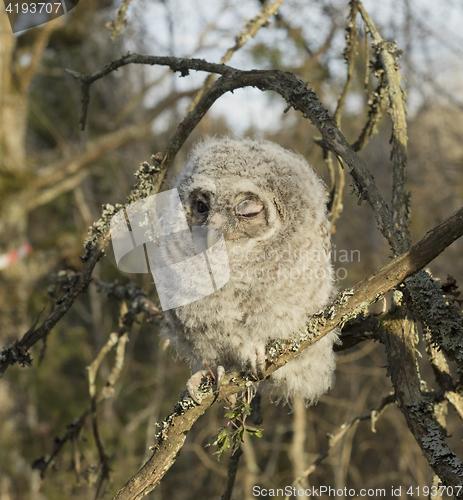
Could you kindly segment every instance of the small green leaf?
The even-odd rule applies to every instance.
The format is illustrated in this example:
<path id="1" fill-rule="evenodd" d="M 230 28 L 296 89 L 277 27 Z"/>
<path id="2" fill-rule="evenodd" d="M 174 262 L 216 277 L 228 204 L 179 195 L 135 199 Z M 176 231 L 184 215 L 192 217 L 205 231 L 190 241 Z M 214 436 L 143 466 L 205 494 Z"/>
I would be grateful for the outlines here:
<path id="1" fill-rule="evenodd" d="M 205 446 L 207 447 L 213 445 L 217 446 L 219 448 L 214 453 L 217 457 L 219 461 L 221 457 L 222 453 L 230 448 L 230 438 L 228 432 L 224 427 L 218 435 L 214 436 L 210 442 Z"/>
<path id="2" fill-rule="evenodd" d="M 235 452 L 240 446 L 243 441 L 244 431 L 244 427 L 240 427 L 233 433 L 232 438 L 233 445 L 232 448 L 232 453 L 236 453 Z"/>
<path id="3" fill-rule="evenodd" d="M 262 437 L 262 433 L 263 431 L 264 430 L 251 427 L 245 426 L 245 431 L 249 434 L 253 436 L 260 437 L 258 438 Z"/>

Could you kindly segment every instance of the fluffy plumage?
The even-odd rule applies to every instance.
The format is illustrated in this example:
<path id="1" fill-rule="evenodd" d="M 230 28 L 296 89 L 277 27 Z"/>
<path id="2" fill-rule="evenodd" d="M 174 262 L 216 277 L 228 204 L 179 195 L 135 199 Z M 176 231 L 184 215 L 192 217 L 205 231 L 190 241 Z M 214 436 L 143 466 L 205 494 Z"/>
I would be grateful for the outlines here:
<path id="1" fill-rule="evenodd" d="M 210 138 L 195 146 L 174 187 L 178 188 L 189 226 L 214 226 L 220 228 L 225 239 L 230 264 L 230 279 L 224 286 L 207 297 L 166 312 L 166 322 L 163 333 L 189 362 L 193 371 L 204 369 L 204 362 L 215 369 L 222 365 L 226 371 L 234 369 L 250 370 L 259 373 L 264 363 L 265 343 L 276 338 L 285 338 L 304 328 L 308 317 L 328 303 L 334 294 L 333 273 L 329 257 L 329 223 L 327 218 L 325 188 L 318 176 L 302 157 L 268 141 L 236 140 L 229 138 Z M 335 355 L 332 348 L 337 333 L 331 332 L 260 385 L 283 399 L 301 397 L 309 404 L 314 402 L 332 386 L 335 363 Z"/>

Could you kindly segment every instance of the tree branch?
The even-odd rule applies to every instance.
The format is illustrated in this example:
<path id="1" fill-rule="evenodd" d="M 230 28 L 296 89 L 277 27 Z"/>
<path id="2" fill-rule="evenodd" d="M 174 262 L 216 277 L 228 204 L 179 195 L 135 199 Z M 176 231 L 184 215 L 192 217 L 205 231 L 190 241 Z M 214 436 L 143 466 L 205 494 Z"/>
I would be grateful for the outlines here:
<path id="1" fill-rule="evenodd" d="M 161 177 L 189 134 L 216 100 L 225 93 L 249 86 L 254 86 L 263 91 L 271 90 L 280 94 L 288 104 L 298 110 L 318 128 L 326 144 L 345 161 L 354 180 L 354 190 L 361 200 L 366 199 L 372 207 L 379 229 L 393 247 L 403 247 L 403 239 L 398 229 L 394 226 L 390 212 L 363 160 L 351 148 L 333 120 L 320 103 L 315 93 L 307 87 L 307 83 L 292 74 L 276 70 L 262 70 L 240 71 L 226 65 L 210 63 L 200 59 L 184 59 L 172 57 L 163 57 L 129 54 L 107 64 L 99 71 L 85 75 L 69 70 L 65 70 L 81 82 L 84 99 L 83 114 L 86 114 L 85 105 L 85 97 L 88 93 L 90 85 L 95 81 L 120 67 L 133 63 L 138 64 L 156 64 L 169 66 L 173 71 L 180 72 L 182 76 L 187 76 L 190 70 L 213 72 L 222 75 L 201 99 L 194 110 L 187 115 L 172 139 L 161 166 Z M 152 191 L 157 191 L 154 185 Z"/>
<path id="2" fill-rule="evenodd" d="M 402 78 L 399 72 L 397 61 L 403 51 L 397 49 L 395 43 L 388 43 L 381 37 L 377 28 L 364 8 L 361 2 L 355 2 L 364 21 L 366 32 L 370 33 L 373 40 L 373 49 L 384 73 L 387 102 L 387 110 L 391 117 L 392 123 L 392 151 L 391 158 L 393 162 L 393 178 L 392 209 L 394 225 L 400 229 L 404 237 L 403 248 L 394 249 L 399 253 L 408 249 L 410 242 L 410 234 L 408 228 L 408 197 L 406 191 L 407 138 L 406 105 L 405 107 L 406 94 L 401 85 Z"/>
<path id="3" fill-rule="evenodd" d="M 415 345 L 417 341 L 417 333 L 415 323 L 407 317 L 403 307 L 399 307 L 383 324 L 384 333 L 383 338 L 388 358 L 388 370 L 394 386 L 397 403 L 405 417 L 409 428 L 416 440 L 428 462 L 439 477 L 446 486 L 462 486 L 463 463 L 451 450 L 445 441 L 441 426 L 435 417 L 432 400 L 421 392 L 420 384 L 421 380 L 419 374 L 415 351 Z M 463 498 L 459 493 L 455 498 Z"/>

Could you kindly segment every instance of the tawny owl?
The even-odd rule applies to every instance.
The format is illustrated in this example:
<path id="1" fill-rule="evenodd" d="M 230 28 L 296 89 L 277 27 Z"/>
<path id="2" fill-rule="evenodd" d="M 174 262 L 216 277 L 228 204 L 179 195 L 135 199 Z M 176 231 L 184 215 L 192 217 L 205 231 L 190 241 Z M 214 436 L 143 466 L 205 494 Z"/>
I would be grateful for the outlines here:
<path id="1" fill-rule="evenodd" d="M 265 346 L 271 339 L 286 338 L 303 329 L 309 316 L 327 304 L 334 295 L 333 273 L 330 257 L 330 235 L 324 183 L 302 157 L 271 142 L 247 139 L 209 138 L 195 146 L 175 184 L 190 228 L 201 226 L 208 228 L 208 241 L 214 228 L 220 229 L 225 241 L 230 273 L 228 281 L 214 292 L 200 299 L 166 311 L 166 322 L 163 333 L 189 362 L 193 373 L 204 370 L 206 362 L 221 377 L 225 371 L 239 369 L 261 375 L 265 367 Z M 261 383 L 261 387 L 280 398 L 288 400 L 296 396 L 311 404 L 332 386 L 335 363 L 334 344 L 337 332 L 331 332 L 282 368 L 273 373 L 269 379 Z M 190 380 L 188 388 L 194 399 L 201 372 Z"/>

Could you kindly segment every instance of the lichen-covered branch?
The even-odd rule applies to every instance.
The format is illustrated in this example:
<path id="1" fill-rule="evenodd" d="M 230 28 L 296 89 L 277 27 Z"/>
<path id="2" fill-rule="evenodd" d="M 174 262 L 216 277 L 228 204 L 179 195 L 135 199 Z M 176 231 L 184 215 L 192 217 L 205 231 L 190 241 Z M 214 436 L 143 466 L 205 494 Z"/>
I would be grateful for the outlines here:
<path id="1" fill-rule="evenodd" d="M 106 65 L 99 71 L 86 75 L 66 70 L 82 83 L 83 101 L 83 114 L 85 114 L 86 97 L 90 85 L 110 72 L 128 64 L 156 64 L 169 66 L 173 71 L 180 72 L 182 76 L 186 76 L 190 70 L 213 72 L 222 75 L 201 99 L 195 108 L 180 125 L 170 144 L 170 151 L 166 152 L 161 167 L 161 176 L 188 135 L 216 100 L 225 93 L 249 86 L 256 87 L 263 91 L 271 90 L 280 94 L 290 106 L 298 110 L 316 126 L 322 135 L 323 140 L 331 150 L 344 160 L 354 181 L 354 190 L 361 200 L 367 200 L 372 207 L 379 229 L 393 248 L 402 246 L 402 237 L 399 230 L 394 226 L 390 212 L 363 160 L 355 153 L 337 127 L 336 123 L 319 101 L 315 93 L 300 79 L 291 73 L 274 70 L 262 70 L 240 71 L 226 65 L 210 63 L 200 59 L 186 59 L 170 57 L 145 56 L 134 54 L 129 54 Z"/>
<path id="2" fill-rule="evenodd" d="M 460 311 L 447 300 L 438 281 L 433 279 L 426 270 L 422 270 L 404 283 L 409 296 L 409 304 L 411 309 L 414 314 L 431 333 L 432 341 L 436 346 L 440 347 L 451 360 L 455 361 L 460 369 L 463 369 L 463 319 Z"/>
<path id="3" fill-rule="evenodd" d="M 428 462 L 439 477 L 446 486 L 461 486 L 463 482 L 463 463 L 450 449 L 445 441 L 441 426 L 436 418 L 432 400 L 421 392 L 420 381 L 415 345 L 418 339 L 415 323 L 405 316 L 403 308 L 398 308 L 396 314 L 392 313 L 388 319 L 383 321 L 382 325 L 384 330 L 383 341 L 385 345 L 388 358 L 388 372 L 391 377 L 395 390 L 396 401 L 406 419 L 409 428 L 419 445 Z M 455 498 L 461 498 L 460 494 Z"/>
<path id="4" fill-rule="evenodd" d="M 406 107 L 405 105 L 406 95 L 401 83 L 402 78 L 399 72 L 397 61 L 401 54 L 394 43 L 386 42 L 381 36 L 377 28 L 364 8 L 361 2 L 354 1 L 357 6 L 365 23 L 365 30 L 371 34 L 374 53 L 381 67 L 384 76 L 385 96 L 387 100 L 386 109 L 392 119 L 392 152 L 391 157 L 393 164 L 393 182 L 392 205 L 393 222 L 401 231 L 404 237 L 403 248 L 398 248 L 394 250 L 399 253 L 408 249 L 410 242 L 410 234 L 408 228 L 408 196 L 406 190 L 407 137 Z"/>
<path id="5" fill-rule="evenodd" d="M 375 302 L 382 296 L 431 261 L 456 239 L 463 235 L 463 206 L 446 221 L 427 233 L 425 237 L 407 252 L 396 258 L 373 275 L 359 283 L 352 289 L 341 292 L 333 303 L 312 317 L 306 330 L 297 334 L 290 340 L 281 340 L 270 343 L 267 347 L 267 362 L 264 378 L 268 376 L 336 327 L 343 324 L 357 315 L 358 311 Z M 220 394 L 214 394 L 210 385 L 205 390 L 200 405 L 196 405 L 185 390 L 169 416 L 163 421 L 156 445 L 152 456 L 139 472 L 118 493 L 114 500 L 131 500 L 140 499 L 155 487 L 175 461 L 177 455 L 182 447 L 188 432 L 196 420 L 216 401 L 241 391 L 257 382 L 244 374 L 234 372 L 226 376 Z"/>

